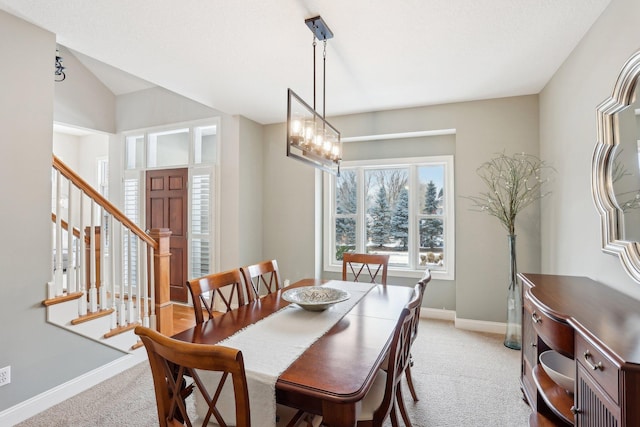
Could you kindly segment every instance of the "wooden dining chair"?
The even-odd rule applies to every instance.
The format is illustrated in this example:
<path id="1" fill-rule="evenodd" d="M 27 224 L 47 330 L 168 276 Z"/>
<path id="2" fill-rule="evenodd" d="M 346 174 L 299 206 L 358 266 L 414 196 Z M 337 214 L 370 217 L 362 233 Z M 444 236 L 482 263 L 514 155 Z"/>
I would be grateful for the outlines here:
<path id="1" fill-rule="evenodd" d="M 416 316 L 420 301 L 420 291 L 417 284 L 411 300 L 403 310 L 396 325 L 389 350 L 387 370 L 379 369 L 373 384 L 363 400 L 360 414 L 357 423 L 358 427 L 382 427 L 387 417 L 391 418 L 392 427 L 398 426 L 397 408 L 399 410 L 406 426 L 411 427 L 411 423 L 407 413 L 402 394 L 401 379 L 409 362 L 409 356 L 413 331 L 413 321 Z"/>
<path id="2" fill-rule="evenodd" d="M 211 274 L 196 279 L 188 280 L 186 284 L 192 297 L 196 321 L 197 325 L 204 322 L 204 311 L 208 313 L 208 319 L 213 318 L 214 304 L 218 295 L 217 300 L 221 301 L 224 306 L 224 311 L 227 312 L 249 301 L 245 298 L 245 293 L 253 294 L 253 289 L 249 289 L 244 284 L 241 271 L 237 269 Z"/>
<path id="3" fill-rule="evenodd" d="M 246 377 L 242 354 L 239 350 L 217 345 L 194 344 L 173 339 L 143 326 L 136 326 L 135 333 L 140 337 L 146 348 L 153 378 L 159 423 L 160 427 L 192 425 L 196 420 L 196 415 L 188 413 L 183 396 L 193 391 L 200 393 L 209 407 L 201 425 L 206 426 L 210 420 L 221 426 L 227 425 L 216 406 L 220 393 L 226 381 L 230 379 L 233 388 L 235 401 L 235 426 L 240 427 L 250 427 L 250 409 Z M 220 382 L 203 381 L 197 370 L 221 372 Z"/>
<path id="4" fill-rule="evenodd" d="M 345 281 L 349 280 L 357 282 L 366 280 L 371 283 L 378 283 L 386 285 L 387 281 L 387 274 L 389 259 L 389 255 L 353 253 L 343 253 L 342 280 Z"/>
<path id="5" fill-rule="evenodd" d="M 432 277 L 429 269 L 426 269 L 420 281 L 418 282 L 417 287 L 419 290 L 419 302 L 416 315 L 413 321 L 411 341 L 411 347 L 413 344 L 417 336 L 420 317 L 420 311 L 426 288 Z M 412 355 L 410 352 L 410 359 L 405 371 L 405 376 L 407 380 L 407 384 L 412 397 L 416 403 L 419 399 L 415 389 L 411 372 L 411 368 L 414 363 Z"/>
<path id="6" fill-rule="evenodd" d="M 276 260 L 267 260 L 251 265 L 241 267 L 241 269 L 245 282 L 248 294 L 251 289 L 253 289 L 253 294 L 247 298 L 251 301 L 255 300 L 254 299 L 277 291 L 282 288 L 282 283 L 279 272 L 278 265 Z"/>

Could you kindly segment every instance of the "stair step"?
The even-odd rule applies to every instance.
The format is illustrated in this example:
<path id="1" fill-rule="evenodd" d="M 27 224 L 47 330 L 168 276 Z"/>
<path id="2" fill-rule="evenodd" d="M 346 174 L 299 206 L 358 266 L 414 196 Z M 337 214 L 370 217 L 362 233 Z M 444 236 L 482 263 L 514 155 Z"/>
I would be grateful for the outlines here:
<path id="1" fill-rule="evenodd" d="M 47 307 L 53 305 L 62 303 L 68 301 L 78 299 L 83 296 L 83 292 L 74 292 L 76 293 L 66 294 L 52 298 L 47 299 L 42 302 L 42 305 L 47 306 Z"/>
<path id="2" fill-rule="evenodd" d="M 111 314 L 115 311 L 112 307 L 109 309 L 102 310 L 95 312 L 86 314 L 75 319 L 72 319 L 70 323 L 73 325 L 75 325 L 93 320 L 98 318 L 107 316 Z"/>
<path id="3" fill-rule="evenodd" d="M 136 326 L 140 325 L 140 323 L 135 322 L 125 326 L 121 326 L 110 330 L 109 332 L 105 333 L 103 337 L 106 339 L 112 337 L 130 330 L 135 329 Z"/>

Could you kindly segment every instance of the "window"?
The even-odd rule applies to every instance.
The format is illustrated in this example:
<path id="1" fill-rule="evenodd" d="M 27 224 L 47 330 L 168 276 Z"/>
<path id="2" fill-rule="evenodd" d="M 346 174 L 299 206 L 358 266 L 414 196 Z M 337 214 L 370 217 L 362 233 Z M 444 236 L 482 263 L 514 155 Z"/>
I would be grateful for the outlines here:
<path id="1" fill-rule="evenodd" d="M 132 136 L 127 136 L 125 140 L 125 162 L 127 171 L 128 170 L 144 168 L 144 136 L 140 135 L 134 135 Z"/>
<path id="2" fill-rule="evenodd" d="M 340 177 L 330 176 L 326 178 L 325 229 L 330 231 L 325 234 L 325 270 L 336 271 L 341 269 L 343 252 L 390 254 L 390 270 L 394 275 L 411 277 L 420 275 L 428 266 L 437 277 L 444 279 L 454 279 L 454 218 L 453 195 L 453 156 L 392 159 L 360 162 L 343 162 Z"/>
<path id="3" fill-rule="evenodd" d="M 190 134 L 188 129 L 179 129 L 148 134 L 147 151 L 147 166 L 151 168 L 158 167 L 168 167 L 189 164 Z"/>

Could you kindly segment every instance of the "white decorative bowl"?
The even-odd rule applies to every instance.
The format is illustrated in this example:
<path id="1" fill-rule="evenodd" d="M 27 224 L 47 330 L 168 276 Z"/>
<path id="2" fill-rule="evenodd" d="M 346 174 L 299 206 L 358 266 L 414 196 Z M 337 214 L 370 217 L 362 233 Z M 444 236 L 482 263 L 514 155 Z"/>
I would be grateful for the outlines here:
<path id="1" fill-rule="evenodd" d="M 540 354 L 539 359 L 543 368 L 549 377 L 557 384 L 564 389 L 572 393 L 574 392 L 575 382 L 575 371 L 576 369 L 574 360 L 564 356 L 557 352 L 552 350 L 548 350 Z"/>
<path id="2" fill-rule="evenodd" d="M 307 310 L 314 311 L 321 311 L 326 309 L 332 305 L 346 300 L 350 298 L 350 294 L 342 290 L 329 287 L 317 286 L 310 286 L 306 287 L 300 287 L 287 290 L 282 294 L 282 298 L 290 303 L 294 303 Z"/>

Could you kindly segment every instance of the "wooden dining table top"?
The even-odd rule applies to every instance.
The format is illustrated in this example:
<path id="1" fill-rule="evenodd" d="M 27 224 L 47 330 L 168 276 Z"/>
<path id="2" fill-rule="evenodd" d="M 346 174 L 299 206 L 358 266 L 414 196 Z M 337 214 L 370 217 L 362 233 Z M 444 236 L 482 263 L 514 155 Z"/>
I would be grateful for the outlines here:
<path id="1" fill-rule="evenodd" d="M 375 376 L 387 353 L 395 326 L 402 310 L 409 301 L 413 292 L 411 287 L 377 285 L 360 300 L 353 308 L 326 333 L 302 353 L 278 378 L 276 385 L 276 398 L 279 403 L 322 415 L 324 424 L 331 426 L 354 426 L 360 409 L 360 403 L 371 385 Z M 282 298 L 283 289 L 174 335 L 173 338 L 194 343 L 215 344 L 290 304 Z M 286 288 L 320 285 L 328 282 L 315 279 L 303 279 Z"/>

